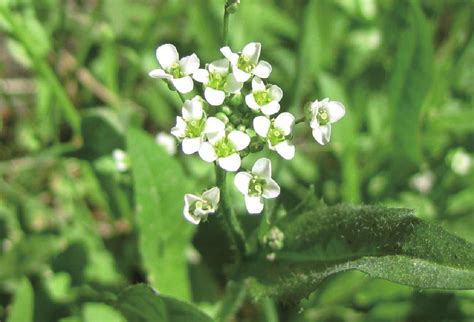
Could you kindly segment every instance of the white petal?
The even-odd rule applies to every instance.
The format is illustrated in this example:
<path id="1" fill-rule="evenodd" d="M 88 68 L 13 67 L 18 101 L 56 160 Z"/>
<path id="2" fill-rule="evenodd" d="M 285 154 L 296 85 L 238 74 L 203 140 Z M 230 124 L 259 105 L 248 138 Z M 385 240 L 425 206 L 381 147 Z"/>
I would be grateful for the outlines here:
<path id="1" fill-rule="evenodd" d="M 119 161 L 123 161 L 126 157 L 126 153 L 122 150 L 118 149 L 114 149 L 112 153 L 114 160 Z"/>
<path id="2" fill-rule="evenodd" d="M 257 64 L 260 54 L 261 48 L 261 44 L 257 42 L 251 42 L 244 47 L 242 51 L 242 55 L 248 58 L 252 63 Z"/>
<path id="3" fill-rule="evenodd" d="M 266 116 L 272 115 L 278 112 L 280 108 L 280 104 L 276 101 L 273 101 L 263 106 L 261 106 L 261 110 L 263 114 L 268 115 Z"/>
<path id="4" fill-rule="evenodd" d="M 163 69 L 167 69 L 172 65 L 179 62 L 179 55 L 175 46 L 171 44 L 166 44 L 159 46 L 156 51 L 156 57 L 160 65 Z"/>
<path id="5" fill-rule="evenodd" d="M 149 76 L 155 78 L 161 78 L 168 79 L 172 78 L 172 76 L 162 69 L 155 69 L 149 72 Z"/>
<path id="6" fill-rule="evenodd" d="M 237 151 L 240 151 L 246 148 L 250 143 L 250 136 L 245 133 L 241 131 L 235 130 L 234 130 L 228 134 L 228 138 L 234 145 Z"/>
<path id="7" fill-rule="evenodd" d="M 200 217 L 196 217 L 190 214 L 189 211 L 184 210 L 183 212 L 185 219 L 189 221 L 191 223 L 196 225 L 200 223 L 201 219 Z"/>
<path id="8" fill-rule="evenodd" d="M 116 160 L 115 165 L 117 170 L 121 172 L 123 172 L 127 170 L 128 168 L 127 162 L 126 164 L 125 162 L 118 160 Z"/>
<path id="9" fill-rule="evenodd" d="M 202 198 L 209 201 L 212 205 L 214 209 L 216 209 L 218 205 L 220 198 L 220 191 L 218 187 L 214 187 L 206 191 L 202 194 Z"/>
<path id="10" fill-rule="evenodd" d="M 200 197 L 190 194 L 185 194 L 184 199 L 185 204 L 183 210 L 183 214 L 186 219 L 190 222 L 194 224 L 199 224 L 200 220 L 200 218 L 193 216 L 189 213 L 189 209 L 192 204 L 202 199 Z"/>
<path id="11" fill-rule="evenodd" d="M 280 156 L 287 160 L 292 160 L 295 154 L 295 146 L 287 141 L 283 141 L 283 142 L 276 144 L 274 148 Z"/>
<path id="12" fill-rule="evenodd" d="M 246 172 L 241 172 L 237 173 L 234 179 L 234 183 L 236 187 L 242 194 L 247 195 L 248 193 L 249 185 L 251 178 L 252 180 L 252 176 L 250 173 Z"/>
<path id="13" fill-rule="evenodd" d="M 162 146 L 170 156 L 176 154 L 176 142 L 174 137 L 166 133 L 162 132 L 161 132 L 159 133 L 158 133 L 155 139 L 158 145 Z"/>
<path id="14" fill-rule="evenodd" d="M 242 82 L 243 83 L 247 81 L 251 76 L 251 74 L 243 71 L 236 67 L 233 68 L 233 73 L 235 78 L 238 82 Z"/>
<path id="15" fill-rule="evenodd" d="M 329 116 L 329 123 L 333 123 L 341 119 L 345 114 L 345 108 L 342 103 L 341 103 L 337 101 L 331 101 L 327 103 L 327 109 Z"/>
<path id="16" fill-rule="evenodd" d="M 219 119 L 215 117 L 209 117 L 206 121 L 203 133 L 208 134 L 209 134 L 217 132 L 221 132 L 225 130 L 225 124 Z"/>
<path id="17" fill-rule="evenodd" d="M 225 92 L 220 90 L 212 89 L 214 88 L 207 87 L 205 90 L 204 95 L 207 101 L 210 105 L 216 106 L 220 105 L 224 102 L 225 96 Z"/>
<path id="18" fill-rule="evenodd" d="M 273 179 L 269 178 L 266 181 L 266 182 L 262 196 L 267 199 L 272 199 L 277 197 L 280 193 L 280 188 L 278 184 Z"/>
<path id="19" fill-rule="evenodd" d="M 276 85 L 272 85 L 269 90 L 272 98 L 272 100 L 279 102 L 282 98 L 283 97 L 283 93 L 282 89 L 278 86 Z"/>
<path id="20" fill-rule="evenodd" d="M 225 85 L 224 90 L 229 93 L 236 93 L 240 91 L 243 86 L 243 83 L 236 80 L 234 75 L 235 74 L 231 73 L 227 75 L 227 76 Z"/>
<path id="21" fill-rule="evenodd" d="M 257 134 L 263 137 L 267 137 L 268 132 L 271 124 L 270 120 L 266 117 L 264 116 L 258 116 L 254 118 L 253 123 L 254 130 L 255 130 Z"/>
<path id="22" fill-rule="evenodd" d="M 271 161 L 267 158 L 259 158 L 255 163 L 252 168 L 252 173 L 258 176 L 266 179 L 271 178 Z"/>
<path id="23" fill-rule="evenodd" d="M 262 198 L 259 196 L 250 196 L 246 195 L 245 198 L 245 203 L 247 210 L 250 214 L 258 214 L 262 212 L 264 206 Z"/>
<path id="24" fill-rule="evenodd" d="M 182 112 L 183 118 L 186 121 L 199 120 L 203 117 L 203 110 L 202 103 L 200 100 L 199 96 L 195 96 L 192 100 L 186 100 L 182 108 Z"/>
<path id="25" fill-rule="evenodd" d="M 254 77 L 252 80 L 252 91 L 262 91 L 266 90 L 266 87 L 263 81 L 258 77 Z"/>
<path id="26" fill-rule="evenodd" d="M 186 123 L 183 118 L 178 116 L 177 118 L 176 116 L 176 124 L 171 130 L 171 134 L 178 138 L 183 138 L 185 135 Z"/>
<path id="27" fill-rule="evenodd" d="M 185 75 L 190 75 L 194 73 L 195 71 L 199 69 L 200 61 L 197 55 L 193 53 L 192 55 L 184 57 L 180 60 L 180 65 L 182 70 Z"/>
<path id="28" fill-rule="evenodd" d="M 255 101 L 255 97 L 254 97 L 253 93 L 251 93 L 247 95 L 246 94 L 245 99 L 246 105 L 250 108 L 257 111 L 260 110 L 260 105 Z"/>
<path id="29" fill-rule="evenodd" d="M 288 112 L 284 112 L 277 116 L 274 122 L 274 127 L 279 130 L 286 136 L 290 134 L 294 125 L 295 119 L 295 118 L 292 114 Z"/>
<path id="30" fill-rule="evenodd" d="M 207 137 L 209 142 L 213 145 L 215 144 L 223 138 L 225 137 L 225 131 L 221 131 L 219 132 L 215 132 L 207 133 Z"/>
<path id="31" fill-rule="evenodd" d="M 198 151 L 199 151 L 200 148 L 202 143 L 202 139 L 201 137 L 198 137 L 194 138 L 184 138 L 182 142 L 182 149 L 185 154 L 192 154 Z"/>
<path id="32" fill-rule="evenodd" d="M 268 62 L 264 61 L 260 61 L 253 70 L 252 73 L 257 76 L 261 78 L 268 78 L 272 71 L 272 67 Z"/>
<path id="33" fill-rule="evenodd" d="M 313 129 L 312 134 L 314 138 L 319 144 L 323 145 L 327 144 L 330 140 L 331 130 L 331 126 L 332 125 L 328 124 L 326 125 L 320 126 Z"/>
<path id="34" fill-rule="evenodd" d="M 229 61 L 226 59 L 222 59 L 214 61 L 208 65 L 208 69 L 210 73 L 225 74 L 227 74 L 229 69 Z"/>
<path id="35" fill-rule="evenodd" d="M 201 148 L 199 150 L 199 155 L 204 161 L 208 162 L 212 162 L 216 160 L 217 158 L 217 156 L 212 145 L 208 142 L 205 142 L 201 144 Z"/>
<path id="36" fill-rule="evenodd" d="M 178 78 L 179 79 L 172 78 L 171 81 L 178 92 L 185 94 L 191 92 L 193 89 L 193 84 L 194 86 L 193 79 L 189 76 L 184 76 L 186 77 Z"/>
<path id="37" fill-rule="evenodd" d="M 238 153 L 235 153 L 231 155 L 223 158 L 219 158 L 217 161 L 220 167 L 228 171 L 237 171 L 239 168 L 241 164 L 241 159 Z"/>
<path id="38" fill-rule="evenodd" d="M 198 69 L 193 73 L 193 77 L 195 81 L 205 84 L 207 84 L 209 80 L 209 73 L 207 70 L 203 69 Z"/>
<path id="39" fill-rule="evenodd" d="M 230 48 L 231 47 L 225 46 L 220 49 L 221 53 L 227 58 L 232 65 L 235 65 L 237 62 L 239 57 L 238 54 L 232 52 Z"/>

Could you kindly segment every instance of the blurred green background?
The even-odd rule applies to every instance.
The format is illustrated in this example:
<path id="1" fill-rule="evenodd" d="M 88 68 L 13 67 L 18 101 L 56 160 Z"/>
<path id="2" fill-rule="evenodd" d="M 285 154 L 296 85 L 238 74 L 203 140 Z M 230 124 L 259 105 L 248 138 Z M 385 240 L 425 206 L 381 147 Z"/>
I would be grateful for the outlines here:
<path id="1" fill-rule="evenodd" d="M 125 149 L 125 128 L 139 126 L 153 135 L 170 129 L 181 106 L 180 98 L 168 89 L 165 83 L 148 77 L 148 72 L 157 67 L 154 51 L 159 44 L 174 43 L 183 57 L 194 52 L 201 58 L 201 66 L 221 57 L 223 0 L 1 0 L 0 13 L 0 321 L 123 321 L 116 311 L 102 302 L 130 284 L 147 281 L 139 248 L 130 173 L 117 173 L 110 155 L 115 148 Z M 313 140 L 309 127 L 298 129 L 294 139 L 298 149 L 294 161 L 274 163 L 274 172 L 284 191 L 283 204 L 297 204 L 312 184 L 315 196 L 330 204 L 341 202 L 374 204 L 414 208 L 418 216 L 474 243 L 474 38 L 474 3 L 470 0 L 307 0 L 242 0 L 238 12 L 230 17 L 229 42 L 235 52 L 251 41 L 262 42 L 262 57 L 274 66 L 270 81 L 284 89 L 282 109 L 301 116 L 305 102 L 326 97 L 343 102 L 347 109 L 346 118 L 334 125 L 331 144 L 321 147 Z M 473 291 L 448 292 L 416 290 L 382 280 L 370 279 L 358 272 L 348 272 L 326 280 L 312 296 L 300 304 L 277 305 L 281 321 L 474 321 L 474 295 Z M 225 286 L 223 266 L 232 259 L 221 227 L 211 221 L 195 230 L 193 244 L 186 251 L 190 274 L 192 300 L 206 312 L 213 313 Z M 196 156 L 183 158 L 178 152 L 177 159 L 198 190 L 212 184 L 213 168 Z M 264 305 L 247 300 L 234 321 L 275 321 Z M 184 228 L 188 225 L 177 212 L 176 219 Z M 181 197 L 167 202 L 182 205 Z"/>

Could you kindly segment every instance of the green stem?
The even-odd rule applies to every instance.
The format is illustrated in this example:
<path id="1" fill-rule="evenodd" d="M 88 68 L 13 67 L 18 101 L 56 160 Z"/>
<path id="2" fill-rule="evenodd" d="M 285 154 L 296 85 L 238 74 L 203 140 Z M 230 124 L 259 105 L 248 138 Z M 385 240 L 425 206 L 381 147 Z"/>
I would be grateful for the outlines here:
<path id="1" fill-rule="evenodd" d="M 241 305 L 245 298 L 246 292 L 245 288 L 244 283 L 240 282 L 231 282 L 227 285 L 224 298 L 223 298 L 221 303 L 215 316 L 215 320 L 219 322 L 226 322 L 230 320 L 235 314 Z"/>
<path id="2" fill-rule="evenodd" d="M 223 28 L 223 36 L 224 44 L 227 45 L 228 45 L 228 36 L 229 18 L 230 14 L 225 7 L 224 11 Z"/>
<path id="3" fill-rule="evenodd" d="M 178 94 L 183 104 L 185 102 L 185 98 L 182 93 L 181 93 L 178 91 L 176 91 Z"/>
<path id="4" fill-rule="evenodd" d="M 215 166 L 216 174 L 216 183 L 220 190 L 220 201 L 221 213 L 233 244 L 236 248 L 239 261 L 246 253 L 246 246 L 244 233 L 239 221 L 235 213 L 228 203 L 230 200 L 227 190 L 226 181 L 226 171 L 222 169 L 216 164 Z"/>
<path id="5" fill-rule="evenodd" d="M 295 125 L 296 125 L 305 121 L 305 116 L 300 117 L 299 119 L 295 120 Z"/>

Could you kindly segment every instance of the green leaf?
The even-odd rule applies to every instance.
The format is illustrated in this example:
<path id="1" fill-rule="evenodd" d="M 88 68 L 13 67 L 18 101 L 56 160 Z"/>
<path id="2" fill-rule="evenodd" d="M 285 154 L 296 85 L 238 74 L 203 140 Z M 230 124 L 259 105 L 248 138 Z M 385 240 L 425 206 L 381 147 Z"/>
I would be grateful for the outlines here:
<path id="1" fill-rule="evenodd" d="M 248 281 L 256 297 L 267 295 L 280 297 L 287 300 L 298 300 L 315 290 L 319 283 L 327 277 L 336 273 L 355 269 L 367 273 L 368 275 L 419 288 L 456 289 L 474 289 L 474 245 L 448 233 L 440 227 L 428 224 L 413 216 L 410 209 L 394 209 L 370 206 L 355 206 L 339 205 L 305 213 L 295 218 L 289 218 L 277 225 L 285 235 L 284 248 L 275 254 L 275 261 L 270 261 L 262 254 L 246 264 L 241 272 L 242 277 L 251 277 Z"/>
<path id="2" fill-rule="evenodd" d="M 128 321 L 145 322 L 172 322 L 176 321 L 197 322 L 212 322 L 212 319 L 195 307 L 191 305 L 172 298 L 157 294 L 153 289 L 148 286 L 143 284 L 139 284 L 128 288 L 121 293 L 115 303 L 116 308 L 126 317 Z"/>
<path id="3" fill-rule="evenodd" d="M 430 87 L 433 71 L 433 50 L 432 39 L 428 24 L 417 0 L 411 0 L 406 14 L 407 20 L 407 26 L 400 33 L 397 52 L 396 61 L 390 84 L 390 100 L 393 118 L 392 123 L 393 127 L 392 132 L 394 139 L 394 146 L 400 147 L 395 153 L 400 157 L 409 160 L 414 163 L 419 163 L 421 156 L 418 137 L 419 123 L 420 114 L 423 102 Z"/>
<path id="4" fill-rule="evenodd" d="M 106 321 L 115 322 L 125 322 L 125 319 L 112 307 L 102 303 L 85 303 L 83 310 L 83 321 L 86 322 Z"/>
<path id="5" fill-rule="evenodd" d="M 188 182 L 179 163 L 166 153 L 162 147 L 157 145 L 153 139 L 140 130 L 130 128 L 127 138 L 128 153 L 131 159 L 137 215 L 137 222 L 139 233 L 139 246 L 145 268 L 152 286 L 161 292 L 182 299 L 190 299 L 189 279 L 185 257 L 185 249 L 190 241 L 192 228 L 183 218 L 182 214 L 183 200 L 184 195 L 187 191 Z"/>
<path id="6" fill-rule="evenodd" d="M 23 278 L 19 284 L 18 288 L 16 292 L 9 316 L 6 322 L 33 322 L 34 299 L 34 295 L 32 286 L 27 278 Z"/>

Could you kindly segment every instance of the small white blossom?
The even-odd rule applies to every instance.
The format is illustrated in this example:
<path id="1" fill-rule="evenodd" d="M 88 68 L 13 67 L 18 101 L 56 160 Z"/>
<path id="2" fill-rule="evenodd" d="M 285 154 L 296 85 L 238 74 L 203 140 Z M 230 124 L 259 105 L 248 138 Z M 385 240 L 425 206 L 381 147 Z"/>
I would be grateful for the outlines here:
<path id="1" fill-rule="evenodd" d="M 471 165 L 472 161 L 470 155 L 465 152 L 464 150 L 460 149 L 458 149 L 453 155 L 451 161 L 451 167 L 454 172 L 459 175 L 465 175 L 469 172 Z"/>
<path id="2" fill-rule="evenodd" d="M 177 116 L 176 121 L 176 125 L 172 129 L 170 133 L 182 141 L 182 149 L 185 154 L 193 154 L 199 150 L 205 138 L 205 134 L 214 132 L 223 131 L 225 127 L 225 125 L 215 117 L 211 117 L 207 118 L 204 111 L 204 102 L 200 96 L 196 96 L 191 100 L 186 100 L 182 108 L 182 116 Z"/>
<path id="3" fill-rule="evenodd" d="M 114 149 L 112 155 L 114 160 L 116 169 L 121 172 L 127 171 L 129 168 L 129 159 L 127 155 L 123 150 L 119 149 Z"/>
<path id="4" fill-rule="evenodd" d="M 320 101 L 316 100 L 312 102 L 310 106 L 311 118 L 310 125 L 312 129 L 312 134 L 314 138 L 319 144 L 323 145 L 327 144 L 330 140 L 331 132 L 331 124 L 341 119 L 345 114 L 345 108 L 342 103 L 335 101 L 331 101 L 327 98 L 323 99 L 325 100 Z"/>
<path id="5" fill-rule="evenodd" d="M 156 51 L 156 57 L 162 69 L 154 69 L 148 75 L 155 78 L 160 78 L 165 79 L 171 82 L 178 92 L 183 93 L 188 93 L 192 91 L 194 84 L 191 76 L 199 67 L 200 61 L 196 54 L 194 54 L 179 59 L 179 55 L 175 46 L 171 44 L 165 44 L 158 47 Z"/>
<path id="6" fill-rule="evenodd" d="M 163 147 L 168 154 L 171 155 L 175 155 L 176 153 L 176 142 L 175 138 L 167 133 L 163 132 L 161 132 L 157 134 L 155 139 L 157 144 Z"/>
<path id="7" fill-rule="evenodd" d="M 233 53 L 229 46 L 226 46 L 220 49 L 221 53 L 230 61 L 235 78 L 240 82 L 246 82 L 253 75 L 263 78 L 268 78 L 272 70 L 271 66 L 267 61 L 259 61 L 261 48 L 261 44 L 257 42 L 251 42 L 244 47 L 241 54 Z"/>
<path id="8" fill-rule="evenodd" d="M 222 168 L 228 171 L 237 171 L 241 164 L 241 158 L 239 152 L 247 147 L 250 143 L 250 137 L 245 132 L 234 130 L 229 133 L 225 131 L 221 131 L 207 134 L 208 140 L 210 142 L 204 142 L 199 150 L 199 154 L 202 159 L 208 162 L 212 162 L 217 161 L 217 164 Z M 216 124 L 220 121 L 222 125 L 217 125 L 221 128 L 224 123 L 216 118 Z"/>
<path id="9" fill-rule="evenodd" d="M 183 214 L 186 219 L 190 222 L 194 224 L 199 224 L 201 220 L 206 220 L 208 215 L 216 212 L 220 198 L 220 191 L 218 187 L 214 187 L 204 192 L 201 196 L 190 194 L 186 194 L 184 197 L 185 206 L 184 204 Z"/>
<path id="10" fill-rule="evenodd" d="M 411 178 L 410 183 L 412 187 L 418 191 L 423 194 L 426 194 L 430 192 L 433 186 L 434 180 L 435 179 L 433 174 L 431 171 L 427 170 L 427 171 L 422 172 L 415 175 Z"/>
<path id="11" fill-rule="evenodd" d="M 208 64 L 205 69 L 199 69 L 194 73 L 193 77 L 196 81 L 201 82 L 205 86 L 204 95 L 205 98 L 210 105 L 217 106 L 223 103 L 227 94 L 234 93 L 238 93 L 244 84 L 236 80 L 233 73 L 229 73 L 229 62 L 225 59 L 221 59 Z"/>
<path id="12" fill-rule="evenodd" d="M 288 137 L 291 133 L 296 120 L 291 113 L 285 112 L 279 115 L 272 121 L 264 116 L 257 116 L 253 121 L 253 125 L 255 132 L 266 140 L 270 149 L 275 151 L 285 159 L 289 160 L 293 158 L 295 154 L 295 146 L 289 142 Z"/>
<path id="13" fill-rule="evenodd" d="M 279 103 L 283 97 L 283 93 L 280 87 L 273 85 L 265 86 L 262 80 L 258 77 L 254 77 L 252 81 L 252 91 L 250 94 L 246 95 L 245 100 L 248 107 L 256 111 L 262 111 L 262 113 L 268 116 L 274 114 L 278 112 L 280 108 L 280 104 Z"/>
<path id="14" fill-rule="evenodd" d="M 251 172 L 240 172 L 235 175 L 234 183 L 237 188 L 245 197 L 245 202 L 247 210 L 250 214 L 260 214 L 264 207 L 263 198 L 268 199 L 276 198 L 280 193 L 280 187 L 271 177 L 271 161 L 266 158 L 261 158 L 255 162 Z"/>

